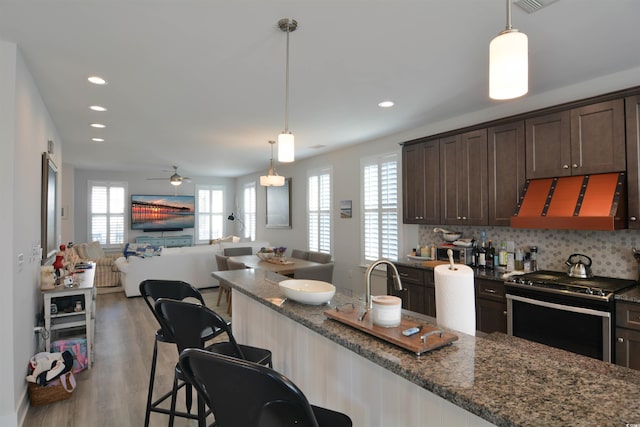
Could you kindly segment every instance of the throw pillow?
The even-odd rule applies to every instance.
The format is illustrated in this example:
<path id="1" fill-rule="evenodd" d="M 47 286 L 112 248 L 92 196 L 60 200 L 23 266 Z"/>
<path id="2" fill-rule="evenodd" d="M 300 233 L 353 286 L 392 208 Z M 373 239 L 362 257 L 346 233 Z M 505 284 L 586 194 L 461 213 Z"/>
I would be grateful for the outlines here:
<path id="1" fill-rule="evenodd" d="M 100 243 L 97 241 L 93 241 L 87 245 L 87 248 L 88 258 L 95 260 L 103 258 L 105 258 L 105 256 L 104 252 L 101 247 Z"/>
<path id="2" fill-rule="evenodd" d="M 86 243 L 82 243 L 82 244 L 75 245 L 74 247 L 81 259 L 88 259 L 89 257 L 87 251 L 87 245 Z"/>

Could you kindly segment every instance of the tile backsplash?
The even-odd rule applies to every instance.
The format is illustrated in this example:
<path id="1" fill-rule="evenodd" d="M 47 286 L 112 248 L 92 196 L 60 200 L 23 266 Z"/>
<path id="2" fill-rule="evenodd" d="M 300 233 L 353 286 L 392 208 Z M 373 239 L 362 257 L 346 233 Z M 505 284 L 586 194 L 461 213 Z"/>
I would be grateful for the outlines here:
<path id="1" fill-rule="evenodd" d="M 482 230 L 486 230 L 487 240 L 491 239 L 498 248 L 501 241 L 514 241 L 516 246 L 527 250 L 531 246 L 538 246 L 538 268 L 547 270 L 566 271 L 565 262 L 571 254 L 578 253 L 588 255 L 593 260 L 592 269 L 594 275 L 638 280 L 638 265 L 633 256 L 632 247 L 640 248 L 640 230 L 596 231 L 574 230 L 559 230 L 515 229 L 507 227 L 445 226 L 445 229 L 463 232 L 463 238 L 472 238 L 479 239 Z M 432 232 L 435 226 L 421 225 L 419 229 L 419 241 L 421 245 L 427 246 L 444 243 L 439 233 Z M 418 243 L 409 242 L 410 245 Z"/>

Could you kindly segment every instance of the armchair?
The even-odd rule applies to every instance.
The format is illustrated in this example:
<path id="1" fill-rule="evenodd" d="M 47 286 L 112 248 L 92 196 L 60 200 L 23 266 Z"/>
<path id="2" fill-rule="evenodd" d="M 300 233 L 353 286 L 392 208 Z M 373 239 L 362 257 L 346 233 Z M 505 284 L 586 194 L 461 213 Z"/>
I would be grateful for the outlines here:
<path id="1" fill-rule="evenodd" d="M 74 245 L 71 249 L 73 249 L 81 260 L 95 262 L 96 266 L 95 277 L 95 287 L 113 287 L 120 286 L 120 272 L 114 262 L 116 258 L 122 255 L 120 252 L 111 254 L 105 254 L 98 241 Z"/>

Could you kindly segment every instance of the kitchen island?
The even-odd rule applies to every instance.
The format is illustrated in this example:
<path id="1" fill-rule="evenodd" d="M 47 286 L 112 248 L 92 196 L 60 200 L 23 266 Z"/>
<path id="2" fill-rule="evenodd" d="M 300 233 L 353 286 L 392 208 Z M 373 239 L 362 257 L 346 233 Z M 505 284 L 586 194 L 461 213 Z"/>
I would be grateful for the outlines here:
<path id="1" fill-rule="evenodd" d="M 640 422 L 640 372 L 621 367 L 498 333 L 482 338 L 455 332 L 460 338 L 452 345 L 418 356 L 332 320 L 327 319 L 324 312 L 329 306 L 306 306 L 290 300 L 279 306 L 271 302 L 283 297 L 276 283 L 285 277 L 259 270 L 248 269 L 214 273 L 217 278 L 233 289 L 233 330 L 239 342 L 269 348 L 273 351 L 274 368 L 290 378 L 303 390 L 311 402 L 347 413 L 354 420 L 354 426 L 371 427 L 381 426 L 400 427 L 443 425 L 561 426 L 622 426 Z M 332 307 L 354 302 L 359 310 L 364 304 L 358 299 L 337 293 L 331 302 Z M 416 321 L 433 323 L 433 319 L 415 316 Z"/>

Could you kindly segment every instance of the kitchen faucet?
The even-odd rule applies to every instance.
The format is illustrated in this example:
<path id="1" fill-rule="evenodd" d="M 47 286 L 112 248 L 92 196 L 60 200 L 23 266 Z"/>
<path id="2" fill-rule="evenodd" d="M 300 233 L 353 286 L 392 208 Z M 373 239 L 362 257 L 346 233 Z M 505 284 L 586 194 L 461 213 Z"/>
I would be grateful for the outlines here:
<path id="1" fill-rule="evenodd" d="M 382 264 L 386 264 L 392 268 L 392 277 L 395 289 L 399 291 L 403 289 L 398 271 L 395 265 L 390 261 L 386 259 L 382 258 L 377 260 L 370 264 L 365 274 L 365 310 L 359 317 L 359 321 L 363 320 L 368 312 L 368 311 L 372 309 L 371 288 L 371 277 L 372 273 L 376 266 Z"/>

